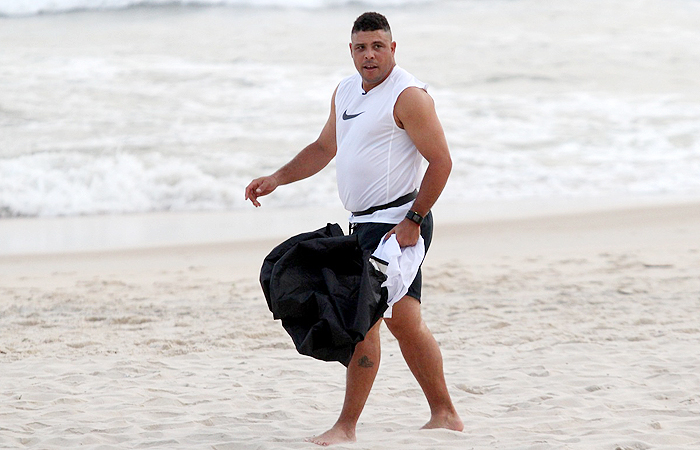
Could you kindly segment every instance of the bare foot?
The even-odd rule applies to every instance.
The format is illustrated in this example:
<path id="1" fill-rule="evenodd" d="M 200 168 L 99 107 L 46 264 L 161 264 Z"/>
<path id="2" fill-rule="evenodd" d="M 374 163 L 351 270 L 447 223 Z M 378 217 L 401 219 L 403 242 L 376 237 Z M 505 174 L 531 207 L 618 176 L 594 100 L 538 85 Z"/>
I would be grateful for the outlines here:
<path id="1" fill-rule="evenodd" d="M 354 431 L 347 431 L 340 428 L 341 427 L 334 426 L 333 428 L 318 436 L 311 437 L 306 439 L 307 442 L 311 442 L 321 446 L 326 446 L 348 442 L 356 442 L 356 436 Z"/>
<path id="2" fill-rule="evenodd" d="M 463 423 L 460 418 L 455 412 L 451 414 L 441 415 L 432 416 L 429 422 L 424 425 L 421 429 L 433 429 L 442 428 L 462 432 L 464 428 Z"/>

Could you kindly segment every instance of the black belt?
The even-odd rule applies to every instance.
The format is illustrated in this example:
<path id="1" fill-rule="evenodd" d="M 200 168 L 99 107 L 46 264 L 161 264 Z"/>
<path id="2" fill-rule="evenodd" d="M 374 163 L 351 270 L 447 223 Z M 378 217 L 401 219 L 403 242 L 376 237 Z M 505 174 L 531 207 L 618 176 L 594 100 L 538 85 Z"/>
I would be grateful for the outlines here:
<path id="1" fill-rule="evenodd" d="M 391 202 L 385 204 L 372 207 L 362 211 L 356 212 L 352 212 L 353 216 L 362 216 L 371 214 L 377 211 L 399 206 L 403 205 L 415 199 L 418 195 L 418 191 L 414 189 L 414 191 L 402 196 Z"/>

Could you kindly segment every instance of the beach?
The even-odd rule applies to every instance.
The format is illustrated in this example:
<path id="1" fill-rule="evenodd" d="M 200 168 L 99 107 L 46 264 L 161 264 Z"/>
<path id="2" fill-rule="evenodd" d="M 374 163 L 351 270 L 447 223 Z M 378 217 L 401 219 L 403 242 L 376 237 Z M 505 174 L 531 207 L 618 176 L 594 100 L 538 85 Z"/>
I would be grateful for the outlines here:
<path id="1" fill-rule="evenodd" d="M 273 320 L 257 278 L 264 258 L 275 246 L 293 235 L 337 223 L 347 230 L 347 214 L 339 203 L 333 162 L 314 177 L 278 189 L 256 210 L 243 197 L 251 179 L 273 172 L 319 135 L 337 82 L 355 71 L 348 49 L 351 21 L 371 6 L 388 16 L 397 43 L 396 62 L 428 85 L 449 144 L 453 165 L 450 179 L 434 209 L 436 232 L 424 266 L 422 315 L 442 348 L 447 384 L 466 430 L 419 430 L 429 417 L 428 405 L 386 327 L 382 328 L 383 352 L 378 378 L 359 424 L 357 443 L 336 446 L 348 450 L 695 450 L 700 448 L 700 37 L 700 3 L 695 0 L 377 0 L 36 0 L 0 3 L 0 448 L 171 449 L 279 450 L 316 448 L 303 439 L 327 430 L 338 416 L 344 395 L 345 367 L 299 355 L 279 322 Z"/>
<path id="2" fill-rule="evenodd" d="M 698 356 L 700 299 L 700 202 L 686 201 L 619 206 L 513 209 L 511 204 L 487 212 L 474 210 L 471 219 L 453 218 L 436 207 L 436 235 L 425 262 L 423 315 L 442 349 L 448 386 L 465 424 L 464 433 L 420 429 L 430 413 L 422 393 L 404 363 L 395 340 L 382 328 L 383 354 L 378 378 L 358 427 L 358 443 L 336 446 L 341 449 L 584 449 L 588 450 L 695 449 L 700 445 L 700 360 Z M 73 251 L 5 254 L 0 258 L 0 381 L 0 448 L 70 448 L 267 449 L 314 448 L 303 440 L 333 424 L 342 402 L 345 368 L 298 355 L 280 323 L 272 319 L 256 277 L 263 258 L 293 226 L 253 239 L 224 239 L 218 243 L 214 232 L 199 243 L 189 241 L 157 247 L 116 245 L 110 250 L 85 250 L 73 243 Z M 280 212 L 256 210 L 261 224 Z M 6 221 L 0 224 L 5 237 L 9 233 Z M 22 237 L 20 228 L 13 228 L 11 236 Z M 316 216 L 336 218 L 326 210 Z"/>

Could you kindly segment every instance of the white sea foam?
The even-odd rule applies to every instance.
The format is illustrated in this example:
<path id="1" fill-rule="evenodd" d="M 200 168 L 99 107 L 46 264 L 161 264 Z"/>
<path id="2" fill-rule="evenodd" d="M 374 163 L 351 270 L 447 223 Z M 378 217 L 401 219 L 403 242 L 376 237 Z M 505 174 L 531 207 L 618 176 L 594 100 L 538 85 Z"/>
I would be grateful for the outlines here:
<path id="1" fill-rule="evenodd" d="M 631 195 L 693 195 L 700 191 L 700 106 L 687 104 L 674 98 L 623 100 L 581 95 L 531 98 L 469 96 L 459 99 L 453 92 L 436 92 L 436 97 L 450 142 L 454 161 L 453 174 L 443 196 L 451 201 L 540 197 L 620 196 Z M 224 210 L 244 207 L 243 188 L 249 180 L 284 163 L 293 154 L 233 148 L 229 151 L 196 151 L 214 139 L 217 132 L 204 125 L 171 129 L 170 143 L 180 141 L 180 151 L 165 153 L 154 150 L 115 151 L 98 153 L 57 150 L 49 150 L 0 159 L 0 215 L 43 216 L 176 210 Z M 265 201 L 272 206 L 328 205 L 338 201 L 334 185 L 334 173 L 331 167 L 310 181 L 283 188 Z M 277 132 L 293 134 L 295 125 L 289 124 Z M 144 139 L 139 142 L 145 147 L 157 144 Z"/>
<path id="2" fill-rule="evenodd" d="M 313 9 L 343 6 L 343 5 L 363 3 L 356 0 L 6 0 L 0 3 L 0 16 L 27 16 L 39 14 L 61 13 L 80 10 L 101 10 L 120 9 L 137 6 L 172 6 L 176 5 L 191 6 L 219 6 L 256 7 L 309 8 Z M 376 0 L 365 3 L 374 7 L 398 6 L 414 4 L 422 4 L 435 3 L 435 0 Z"/>
<path id="3" fill-rule="evenodd" d="M 273 171 L 316 137 L 328 114 L 330 98 L 337 81 L 354 70 L 347 51 L 348 23 L 366 6 L 353 4 L 342 8 L 295 9 L 217 8 L 136 9 L 20 18 L 1 18 L 0 89 L 0 216 L 48 216 L 159 211 L 232 210 L 244 207 L 243 189 L 250 179 Z M 700 195 L 700 80 L 687 74 L 700 73 L 700 36 L 694 32 L 700 4 L 679 0 L 671 8 L 660 0 L 652 0 L 614 22 L 600 22 L 595 12 L 613 13 L 627 2 L 577 1 L 567 3 L 567 9 L 536 0 L 510 2 L 450 2 L 391 10 L 399 63 L 429 84 L 456 163 L 443 197 L 452 202 L 495 199 Z M 338 204 L 332 165 L 316 177 L 278 190 L 264 202 L 271 207 Z M 50 3 L 69 6 L 68 0 Z"/>
<path id="4" fill-rule="evenodd" d="M 451 140 L 455 164 L 450 187 L 445 194 L 455 200 L 462 198 L 477 199 L 543 196 L 579 197 L 592 194 L 602 196 L 695 194 L 700 190 L 700 128 L 700 105 L 687 103 L 678 98 L 648 98 L 624 99 L 579 94 L 571 95 L 514 97 L 508 96 L 447 96 L 439 99 L 448 103 L 443 120 Z"/>
<path id="5" fill-rule="evenodd" d="M 244 206 L 243 189 L 260 161 L 253 160 L 250 155 L 222 154 L 204 155 L 198 158 L 193 155 L 181 156 L 148 152 L 136 154 L 118 153 L 101 155 L 73 152 L 38 153 L 0 161 L 0 216 L 50 216 L 163 211 L 225 210 Z M 313 185 L 304 183 L 292 190 L 282 190 L 266 202 L 271 206 L 302 206 L 310 204 L 325 204 L 337 200 L 332 173 L 327 171 L 316 179 Z"/>

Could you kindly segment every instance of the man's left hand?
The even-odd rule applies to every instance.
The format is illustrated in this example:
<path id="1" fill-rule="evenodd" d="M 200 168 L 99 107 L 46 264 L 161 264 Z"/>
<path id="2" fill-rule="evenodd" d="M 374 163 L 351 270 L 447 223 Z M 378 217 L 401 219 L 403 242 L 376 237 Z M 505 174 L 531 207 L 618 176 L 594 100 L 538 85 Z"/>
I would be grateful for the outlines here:
<path id="1" fill-rule="evenodd" d="M 401 248 L 413 246 L 417 244 L 421 229 L 419 225 L 412 221 L 407 219 L 404 219 L 391 230 L 386 236 L 386 240 L 393 234 L 395 234 L 398 243 Z"/>

